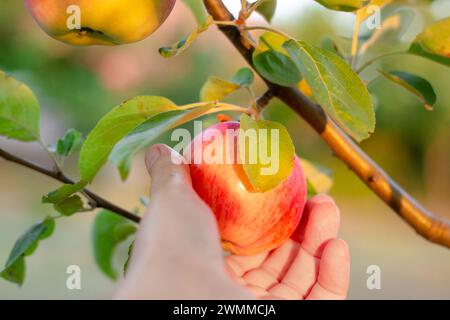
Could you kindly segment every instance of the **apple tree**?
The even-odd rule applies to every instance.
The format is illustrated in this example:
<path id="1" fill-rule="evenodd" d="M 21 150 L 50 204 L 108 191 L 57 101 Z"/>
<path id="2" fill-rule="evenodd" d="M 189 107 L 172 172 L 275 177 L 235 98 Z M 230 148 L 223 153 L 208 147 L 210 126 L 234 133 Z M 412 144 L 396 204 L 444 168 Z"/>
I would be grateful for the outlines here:
<path id="1" fill-rule="evenodd" d="M 364 59 L 369 48 L 392 41 L 408 23 L 408 9 L 422 1 L 364 0 L 314 0 L 330 10 L 348 12 L 354 14 L 354 35 L 344 47 L 339 41 L 327 39 L 318 47 L 274 27 L 270 23 L 277 8 L 277 0 L 242 0 L 239 15 L 235 18 L 221 0 L 183 0 L 196 18 L 197 26 L 182 39 L 160 48 L 159 54 L 168 59 L 184 53 L 204 33 L 217 26 L 247 62 L 230 80 L 211 75 L 200 90 L 200 101 L 179 106 L 167 97 L 152 95 L 131 97 L 105 114 L 85 138 L 77 129 L 70 129 L 57 141 L 49 145 L 41 138 L 40 103 L 27 85 L 0 71 L 0 135 L 23 142 L 38 142 L 54 164 L 48 168 L 11 153 L 0 146 L 0 157 L 59 181 L 62 185 L 56 190 L 43 190 L 42 202 L 54 207 L 54 213 L 31 227 L 17 239 L 0 276 L 21 286 L 25 277 L 25 262 L 42 241 L 50 237 L 58 219 L 66 219 L 81 212 L 95 211 L 93 245 L 97 264 L 108 277 L 116 279 L 120 273 L 111 264 L 116 245 L 134 234 L 140 219 L 138 214 L 117 206 L 111 201 L 89 190 L 89 186 L 107 161 L 114 164 L 123 180 L 127 179 L 132 166 L 133 157 L 140 151 L 157 142 L 162 134 L 206 115 L 217 115 L 217 122 L 241 118 L 241 126 L 278 127 L 283 129 L 283 124 L 264 119 L 263 109 L 275 96 L 304 119 L 326 143 L 332 152 L 352 170 L 372 191 L 421 236 L 437 244 L 450 248 L 450 222 L 427 210 L 402 188 L 358 146 L 360 142 L 370 137 L 376 127 L 376 115 L 368 84 L 377 79 L 391 82 L 417 97 L 426 109 L 432 111 L 437 97 L 428 79 L 400 70 L 385 70 L 377 63 L 389 55 L 415 55 L 432 61 L 447 69 L 450 65 L 450 17 L 427 26 L 406 49 Z M 118 45 L 142 40 L 156 30 L 172 11 L 176 0 L 156 0 L 143 2 L 134 0 L 128 12 L 120 12 L 121 8 L 105 6 L 94 15 L 86 9 L 84 1 L 69 1 L 80 5 L 68 9 L 65 1 L 25 0 L 27 7 L 44 31 L 56 39 L 72 45 Z M 327 192 L 332 182 L 326 171 L 319 165 L 301 158 L 308 182 L 308 194 Z M 276 187 L 287 175 L 254 178 L 254 170 L 250 168 L 244 171 L 257 189 L 264 192 Z M 286 150 L 280 164 L 287 168 L 295 153 L 292 140 L 286 130 L 281 130 Z M 222 101 L 238 89 L 248 94 L 248 106 L 238 106 Z M 78 178 L 69 178 L 63 163 L 70 157 L 77 157 Z M 257 75 L 267 84 L 267 92 L 256 92 L 252 84 Z M 119 13 L 117 22 L 102 26 L 100 16 Z M 262 15 L 267 22 L 263 25 L 250 25 L 248 19 L 253 15 Z M 363 24 L 371 24 L 375 27 L 362 37 L 360 30 Z M 368 69 L 376 70 L 376 75 L 365 75 Z M 51 9 L 58 15 L 46 15 Z M 142 203 L 147 206 L 147 199 L 141 198 Z"/>

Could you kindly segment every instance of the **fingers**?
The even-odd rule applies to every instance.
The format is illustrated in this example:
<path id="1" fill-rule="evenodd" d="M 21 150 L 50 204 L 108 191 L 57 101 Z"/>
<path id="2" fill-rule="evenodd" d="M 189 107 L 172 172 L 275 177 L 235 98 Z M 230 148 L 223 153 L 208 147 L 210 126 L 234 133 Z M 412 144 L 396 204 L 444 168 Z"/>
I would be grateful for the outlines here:
<path id="1" fill-rule="evenodd" d="M 349 248 L 345 241 L 337 239 L 328 241 L 323 251 L 317 282 L 306 299 L 317 299 L 321 300 L 328 299 L 344 299 L 346 298 L 349 286 L 350 270 L 350 259 Z"/>
<path id="2" fill-rule="evenodd" d="M 270 294 L 282 295 L 280 294 L 292 296 L 295 291 L 296 294 L 296 299 L 303 299 L 311 289 L 316 281 L 318 273 L 319 259 L 312 256 L 302 248 L 300 248 L 296 257 L 286 274 L 279 284 L 269 289 Z"/>
<path id="3" fill-rule="evenodd" d="M 275 286 L 268 291 L 274 294 L 281 289 L 291 296 L 291 290 L 295 290 L 301 298 L 307 295 L 316 281 L 319 269 L 319 262 L 322 255 L 324 246 L 329 240 L 337 237 L 340 221 L 340 215 L 339 210 L 330 197 L 323 195 L 319 195 L 311 199 L 307 204 L 301 223 L 293 237 L 294 240 L 300 242 L 300 246 L 295 258 L 290 265 L 288 270 L 282 280 L 280 285 Z"/>
<path id="4" fill-rule="evenodd" d="M 146 163 L 151 179 L 151 186 L 150 203 L 146 214 L 140 224 L 126 277 L 122 284 L 122 296 L 130 295 L 134 297 L 159 298 L 174 296 L 187 299 L 210 297 L 227 299 L 252 298 L 248 293 L 230 281 L 225 272 L 219 234 L 214 214 L 196 193 L 191 184 L 189 168 L 182 157 L 166 146 L 156 145 L 149 150 L 146 156 Z"/>
<path id="5" fill-rule="evenodd" d="M 241 277 L 247 272 L 253 269 L 260 267 L 262 263 L 267 257 L 269 253 L 265 252 L 256 255 L 250 256 L 244 256 L 230 255 L 225 258 L 226 263 L 229 268 L 236 276 Z"/>
<path id="6" fill-rule="evenodd" d="M 301 221 L 299 226 L 295 232 L 292 238 L 301 244 L 302 248 L 315 257 L 320 258 L 322 253 L 324 244 L 329 240 L 337 237 L 340 225 L 340 212 L 338 208 L 331 197 L 322 194 L 314 197 L 308 201 Z"/>
<path id="7" fill-rule="evenodd" d="M 248 268 L 243 278 L 247 284 L 260 287 L 267 290 L 277 284 L 282 278 L 287 271 L 298 252 L 299 244 L 289 239 L 288 241 L 268 255 L 266 254 L 267 258 L 261 261 L 257 266 L 253 266 L 253 268 Z"/>
<path id="8" fill-rule="evenodd" d="M 291 240 L 288 240 L 281 246 L 276 249 L 270 253 L 269 257 L 265 260 L 261 266 L 261 269 L 263 269 L 274 276 L 277 280 L 281 280 L 289 269 L 292 263 L 295 259 L 298 253 L 300 245 L 298 243 Z"/>
<path id="9" fill-rule="evenodd" d="M 312 198 L 307 205 L 301 223 L 292 238 L 267 256 L 259 256 L 258 259 L 232 256 L 227 259 L 231 262 L 231 267 L 237 275 L 241 275 L 248 287 L 255 288 L 265 291 L 270 295 L 288 299 L 302 299 L 309 293 L 316 282 L 319 272 L 319 265 L 325 245 L 329 240 L 337 237 L 340 221 L 340 213 L 333 200 L 329 196 L 322 195 Z"/>

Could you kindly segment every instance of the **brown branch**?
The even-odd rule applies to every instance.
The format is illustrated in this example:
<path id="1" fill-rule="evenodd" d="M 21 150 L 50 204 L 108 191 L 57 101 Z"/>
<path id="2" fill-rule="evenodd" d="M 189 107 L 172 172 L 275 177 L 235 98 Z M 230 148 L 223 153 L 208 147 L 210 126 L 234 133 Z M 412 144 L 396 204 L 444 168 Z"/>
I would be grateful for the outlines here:
<path id="1" fill-rule="evenodd" d="M 275 93 L 275 95 L 309 123 L 328 145 L 335 154 L 375 193 L 399 215 L 402 219 L 416 230 L 422 236 L 430 241 L 450 248 L 450 222 L 442 217 L 438 217 L 423 207 L 391 178 L 342 131 L 325 113 L 321 107 L 310 100 L 295 88 L 283 87 L 269 82 L 262 77 L 268 85 L 270 91 Z M 235 26 L 219 26 L 219 28 L 227 37 L 246 60 L 252 67 L 252 49 L 248 49 L 242 42 L 240 31 Z M 218 21 L 233 21 L 233 17 L 221 0 L 204 0 L 205 6 L 214 19 Z"/>
<path id="2" fill-rule="evenodd" d="M 263 95 L 259 97 L 256 103 L 256 106 L 259 111 L 260 111 L 266 107 L 275 96 L 277 92 L 274 91 L 276 90 L 268 89 Z"/>
<path id="3" fill-rule="evenodd" d="M 69 178 L 65 175 L 63 173 L 48 169 L 34 163 L 18 157 L 5 151 L 0 148 L 0 157 L 8 161 L 15 163 L 33 170 L 66 184 L 74 184 L 74 181 Z M 121 208 L 105 199 L 93 192 L 85 188 L 83 191 L 91 200 L 95 201 L 96 207 L 103 208 L 113 212 L 128 219 L 137 223 L 140 223 L 140 218 L 132 213 L 122 208 Z"/>

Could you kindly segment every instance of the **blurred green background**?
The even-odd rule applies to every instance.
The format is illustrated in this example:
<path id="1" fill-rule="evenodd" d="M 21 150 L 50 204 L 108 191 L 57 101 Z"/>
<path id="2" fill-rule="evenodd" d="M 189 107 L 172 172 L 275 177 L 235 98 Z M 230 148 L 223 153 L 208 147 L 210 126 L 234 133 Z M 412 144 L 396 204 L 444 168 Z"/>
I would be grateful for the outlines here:
<path id="1" fill-rule="evenodd" d="M 41 31 L 26 10 L 22 1 L 2 0 L 0 11 L 0 68 L 29 85 L 37 95 L 42 106 L 42 129 L 45 140 L 51 144 L 71 126 L 87 133 L 104 113 L 122 101 L 136 95 L 163 95 L 182 105 L 198 100 L 198 92 L 209 74 L 228 78 L 245 63 L 237 52 L 215 28 L 202 35 L 196 44 L 178 58 L 166 59 L 158 56 L 157 48 L 177 41 L 196 25 L 181 0 L 167 21 L 153 36 L 139 43 L 116 47 L 72 47 L 53 40 Z M 333 169 L 335 182 L 331 192 L 342 211 L 342 228 L 340 236 L 349 242 L 352 258 L 350 298 L 387 299 L 431 298 L 450 299 L 450 252 L 421 238 L 374 195 L 336 158 L 305 122 L 278 101 L 273 101 L 265 112 L 265 118 L 279 121 L 287 126 L 301 156 Z M 431 210 L 450 219 L 450 69 L 418 57 L 402 55 L 383 59 L 379 67 L 412 72 L 429 80 L 437 91 L 438 101 L 433 112 L 429 112 L 410 94 L 385 80 L 378 80 L 369 85 L 376 104 L 377 130 L 362 146 L 387 172 Z M 83 213 L 70 218 L 58 220 L 56 232 L 52 238 L 42 242 L 39 249 L 27 262 L 28 270 L 24 286 L 20 288 L 0 280 L 0 298 L 70 298 L 110 298 L 116 285 L 101 274 L 94 263 L 90 241 L 93 213 Z M 57 187 L 57 183 L 34 172 L 0 160 L 0 264 L 3 265 L 17 237 L 32 224 L 52 212 L 51 208 L 40 203 L 40 195 Z M 353 15 L 329 11 L 310 0 L 280 0 L 273 24 L 298 38 L 320 45 L 325 37 L 347 38 L 351 36 Z M 130 179 L 123 184 L 112 165 L 104 169 L 92 187 L 97 192 L 131 210 L 139 206 L 139 196 L 148 194 L 149 184 L 141 156 L 137 156 Z M 391 45 L 383 44 L 368 53 L 367 58 L 381 53 L 407 48 L 409 43 L 427 24 L 450 15 L 450 0 L 439 0 L 414 7 L 414 21 L 399 41 Z M 0 139 L 1 147 L 41 163 L 50 164 L 37 145 L 19 143 Z M 82 290 L 66 290 L 66 267 L 76 264 L 82 269 Z M 366 269 L 370 264 L 381 267 L 381 290 L 368 290 Z M 238 94 L 230 98 L 235 103 L 246 104 L 245 97 Z M 259 95 L 264 92 L 264 85 L 259 80 L 254 88 Z M 117 261 L 119 267 L 127 248 L 122 245 Z M 239 0 L 224 1 L 236 12 Z M 76 174 L 74 163 L 69 161 L 66 166 L 69 172 Z M 374 68 L 363 74 L 367 81 L 374 76 Z M 254 17 L 250 23 L 263 24 L 262 18 Z M 340 44 L 347 45 L 349 40 L 341 39 Z"/>

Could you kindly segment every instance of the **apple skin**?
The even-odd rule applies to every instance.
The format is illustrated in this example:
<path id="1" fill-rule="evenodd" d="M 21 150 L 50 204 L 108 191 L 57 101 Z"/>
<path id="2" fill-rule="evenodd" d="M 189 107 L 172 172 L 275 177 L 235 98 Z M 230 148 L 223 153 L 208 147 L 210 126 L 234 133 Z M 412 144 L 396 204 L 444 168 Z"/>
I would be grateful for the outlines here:
<path id="1" fill-rule="evenodd" d="M 219 129 L 224 141 L 228 140 L 225 133 L 227 129 L 238 130 L 240 126 L 238 122 L 224 122 L 210 127 L 197 136 L 186 149 L 185 156 L 189 164 L 193 187 L 198 194 L 213 211 L 217 220 L 223 248 L 237 255 L 251 255 L 271 250 L 277 247 L 290 237 L 299 224 L 307 198 L 306 181 L 304 173 L 297 156 L 293 159 L 294 163 L 293 169 L 289 177 L 273 189 L 263 193 L 253 191 L 241 164 L 237 163 L 236 158 L 232 164 L 208 164 L 203 162 L 199 164 L 193 163 L 195 145 L 203 151 L 207 147 L 212 152 L 217 152 L 215 144 L 211 144 Z M 224 143 L 223 149 L 234 148 L 235 153 L 237 149 L 237 138 L 231 143 Z M 228 149 L 224 152 L 233 152 Z"/>
<path id="2" fill-rule="evenodd" d="M 156 30 L 166 19 L 174 7 L 176 0 L 24 0 L 27 8 L 44 31 L 53 38 L 72 45 L 114 45 L 135 42 L 144 39 Z M 81 30 L 68 30 L 67 21 L 70 15 L 66 12 L 69 5 L 77 5 L 80 9 L 81 17 Z"/>

